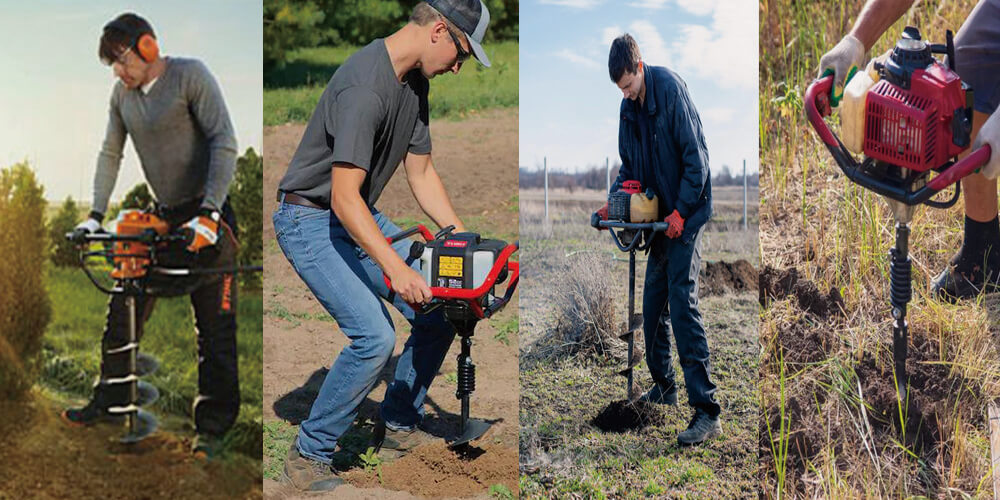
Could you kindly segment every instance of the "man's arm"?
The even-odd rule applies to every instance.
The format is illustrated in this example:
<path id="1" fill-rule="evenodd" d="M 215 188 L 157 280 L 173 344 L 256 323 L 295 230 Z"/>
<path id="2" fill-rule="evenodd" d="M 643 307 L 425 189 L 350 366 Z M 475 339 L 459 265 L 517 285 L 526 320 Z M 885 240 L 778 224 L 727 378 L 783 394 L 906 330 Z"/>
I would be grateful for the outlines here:
<path id="1" fill-rule="evenodd" d="M 379 229 L 367 205 L 359 193 L 367 174 L 365 170 L 347 163 L 335 163 L 332 169 L 331 207 L 333 212 L 353 239 L 379 266 L 392 282 L 393 287 L 405 301 L 412 303 L 427 303 L 432 297 L 428 286 L 420 275 L 406 264 L 392 248 Z"/>
<path id="2" fill-rule="evenodd" d="M 868 0 L 856 20 L 850 34 L 862 42 L 867 53 L 886 30 L 904 14 L 913 4 L 915 0 Z"/>
<path id="3" fill-rule="evenodd" d="M 108 203 L 119 173 L 123 150 L 127 135 L 127 132 L 120 114 L 118 103 L 121 90 L 121 84 L 117 83 L 110 98 L 108 120 L 105 136 L 98 158 L 94 179 L 91 218 L 99 221 L 107 211 Z"/>
<path id="4" fill-rule="evenodd" d="M 190 67 L 191 71 L 187 90 L 192 112 L 209 143 L 209 163 L 204 196 L 201 206 L 208 209 L 220 210 L 226 198 L 229 187 L 234 177 L 238 152 L 234 130 L 220 87 L 203 63 L 196 61 Z"/>
<path id="5" fill-rule="evenodd" d="M 405 156 L 404 163 L 407 179 L 416 200 L 423 211 L 428 216 L 441 228 L 451 225 L 456 226 L 456 232 L 464 232 L 465 228 L 455 212 L 445 189 L 433 165 L 430 154 L 419 154 L 409 153 Z"/>
<path id="6" fill-rule="evenodd" d="M 700 199 L 710 172 L 708 152 L 704 140 L 701 121 L 686 89 L 682 83 L 678 83 L 668 101 L 668 120 L 679 155 L 682 172 L 675 208 L 682 219 L 687 219 Z"/>

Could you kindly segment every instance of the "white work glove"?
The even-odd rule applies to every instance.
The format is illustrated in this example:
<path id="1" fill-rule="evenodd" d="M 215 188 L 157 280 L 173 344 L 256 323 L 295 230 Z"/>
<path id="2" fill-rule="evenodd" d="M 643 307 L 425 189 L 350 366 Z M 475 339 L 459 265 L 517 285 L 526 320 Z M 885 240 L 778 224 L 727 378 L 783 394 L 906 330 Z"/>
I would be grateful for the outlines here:
<path id="1" fill-rule="evenodd" d="M 832 69 L 834 73 L 833 99 L 831 104 L 836 104 L 843 95 L 845 81 L 853 66 L 860 70 L 864 68 L 865 49 L 863 43 L 853 35 L 848 34 L 832 49 L 821 57 L 817 78 L 821 78 L 825 70 Z"/>
<path id="2" fill-rule="evenodd" d="M 101 230 L 101 223 L 93 218 L 88 218 L 88 219 L 80 223 L 74 228 L 74 232 L 78 231 L 85 232 L 85 234 L 95 233 Z"/>
<path id="3" fill-rule="evenodd" d="M 991 115 L 980 129 L 973 143 L 973 151 L 985 145 L 989 145 L 991 149 L 991 154 L 987 163 L 981 168 L 980 172 L 989 179 L 995 179 L 1000 176 L 1000 147 L 1000 108 Z"/>

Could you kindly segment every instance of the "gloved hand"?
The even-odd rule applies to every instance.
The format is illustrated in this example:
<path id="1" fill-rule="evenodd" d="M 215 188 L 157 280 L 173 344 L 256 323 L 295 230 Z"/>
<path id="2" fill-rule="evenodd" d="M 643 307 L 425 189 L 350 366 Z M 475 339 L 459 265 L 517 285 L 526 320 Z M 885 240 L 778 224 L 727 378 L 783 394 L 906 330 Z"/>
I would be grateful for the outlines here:
<path id="1" fill-rule="evenodd" d="M 988 161 L 981 169 L 981 173 L 986 177 L 990 179 L 995 179 L 1000 176 L 1000 139 L 1000 108 L 991 115 L 980 129 L 973 143 L 973 151 L 985 145 L 989 145 L 991 149 L 990 157 Z"/>
<path id="2" fill-rule="evenodd" d="M 215 245 L 218 239 L 220 214 L 213 210 L 203 209 L 200 214 L 194 217 L 184 224 L 183 229 L 190 229 L 193 233 L 193 237 L 187 248 L 188 251 L 196 253 L 207 247 Z"/>
<path id="3" fill-rule="evenodd" d="M 75 226 L 70 238 L 71 241 L 78 242 L 82 242 L 85 235 L 99 232 L 103 229 L 99 220 L 92 216 Z"/>
<path id="4" fill-rule="evenodd" d="M 603 207 L 591 215 L 591 224 L 595 229 L 602 230 L 607 230 L 607 227 L 600 227 L 599 221 L 608 219 L 608 205 L 606 202 Z"/>
<path id="5" fill-rule="evenodd" d="M 864 68 L 865 47 L 861 41 L 849 33 L 832 49 L 821 57 L 817 78 L 821 78 L 825 70 L 833 68 L 834 74 L 833 98 L 830 103 L 835 107 L 839 100 L 843 96 L 845 81 L 849 74 L 852 66 L 860 70 Z"/>
<path id="6" fill-rule="evenodd" d="M 663 220 L 669 223 L 669 227 L 665 232 L 666 236 L 671 239 L 679 237 L 683 232 L 684 224 L 684 220 L 680 215 L 676 209 Z"/>

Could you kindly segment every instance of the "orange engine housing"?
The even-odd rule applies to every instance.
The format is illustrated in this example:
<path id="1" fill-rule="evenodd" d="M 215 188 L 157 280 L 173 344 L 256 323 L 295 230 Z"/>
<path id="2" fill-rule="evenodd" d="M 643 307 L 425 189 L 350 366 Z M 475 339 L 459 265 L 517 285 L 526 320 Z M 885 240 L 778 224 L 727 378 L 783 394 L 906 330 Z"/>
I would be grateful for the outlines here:
<path id="1" fill-rule="evenodd" d="M 147 268 L 151 261 L 150 256 L 150 248 L 148 244 L 136 241 L 116 241 L 114 245 L 114 268 L 111 273 L 112 278 L 118 279 L 137 278 L 145 276 L 147 272 Z M 153 214 L 137 211 L 129 211 L 123 213 L 117 222 L 116 235 L 140 235 L 151 231 L 158 235 L 166 234 L 169 228 L 166 222 Z"/>

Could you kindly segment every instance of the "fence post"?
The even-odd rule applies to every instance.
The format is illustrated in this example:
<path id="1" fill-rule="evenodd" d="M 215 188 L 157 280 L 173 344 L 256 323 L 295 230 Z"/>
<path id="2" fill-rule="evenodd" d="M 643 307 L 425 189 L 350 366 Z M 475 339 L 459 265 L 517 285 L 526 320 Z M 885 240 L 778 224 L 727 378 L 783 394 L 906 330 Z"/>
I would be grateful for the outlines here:
<path id="1" fill-rule="evenodd" d="M 548 185 L 548 181 L 547 158 L 543 156 L 544 182 L 544 193 L 545 215 L 545 223 L 548 224 L 549 220 L 549 208 Z"/>
<path id="2" fill-rule="evenodd" d="M 747 201 L 747 181 L 746 162 L 745 158 L 743 161 L 743 229 L 746 231 L 748 228 Z"/>
<path id="3" fill-rule="evenodd" d="M 611 183 L 610 182 L 610 170 L 609 157 L 606 157 L 606 171 L 607 187 L 607 191 L 610 192 Z"/>

